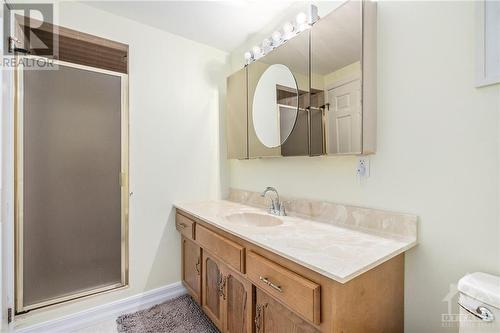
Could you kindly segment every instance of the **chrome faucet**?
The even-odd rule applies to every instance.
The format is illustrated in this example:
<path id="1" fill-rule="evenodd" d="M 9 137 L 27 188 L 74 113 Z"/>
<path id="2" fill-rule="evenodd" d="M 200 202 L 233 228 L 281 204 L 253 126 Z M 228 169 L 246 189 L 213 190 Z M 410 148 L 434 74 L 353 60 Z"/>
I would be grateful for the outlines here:
<path id="1" fill-rule="evenodd" d="M 275 215 L 282 216 L 286 216 L 285 207 L 285 205 L 280 201 L 278 191 L 273 187 L 268 187 L 262 192 L 261 197 L 265 197 L 268 192 L 273 192 L 277 195 L 276 196 L 275 198 L 271 198 L 271 203 L 268 209 L 269 213 Z"/>

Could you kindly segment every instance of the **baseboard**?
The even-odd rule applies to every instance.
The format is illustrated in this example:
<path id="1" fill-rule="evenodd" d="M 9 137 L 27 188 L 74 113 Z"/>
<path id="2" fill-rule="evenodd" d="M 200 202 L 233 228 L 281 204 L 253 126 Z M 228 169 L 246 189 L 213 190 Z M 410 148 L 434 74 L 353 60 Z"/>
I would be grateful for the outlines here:
<path id="1" fill-rule="evenodd" d="M 15 329 L 12 331 L 21 333 L 62 332 L 68 332 L 84 328 L 105 320 L 116 317 L 126 313 L 129 313 L 144 309 L 182 295 L 187 292 L 181 282 L 177 282 L 169 285 L 152 290 L 123 299 L 89 309 L 73 314 L 20 329 Z"/>

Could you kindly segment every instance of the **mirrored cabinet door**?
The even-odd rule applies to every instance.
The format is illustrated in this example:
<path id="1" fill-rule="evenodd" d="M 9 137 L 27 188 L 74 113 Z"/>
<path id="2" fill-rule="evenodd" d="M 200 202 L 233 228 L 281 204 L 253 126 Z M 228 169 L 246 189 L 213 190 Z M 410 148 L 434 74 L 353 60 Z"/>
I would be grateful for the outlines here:
<path id="1" fill-rule="evenodd" d="M 351 0 L 345 2 L 317 22 L 308 30 L 302 32 L 228 78 L 228 142 L 229 158 L 249 158 L 272 157 L 375 154 L 376 144 L 376 53 L 377 17 L 375 2 Z"/>
<path id="2" fill-rule="evenodd" d="M 246 67 L 227 77 L 227 113 L 226 117 L 227 121 L 226 133 L 227 147 L 228 151 L 227 152 L 229 159 L 248 159 L 247 123 L 247 69 Z"/>
<path id="3" fill-rule="evenodd" d="M 374 46 L 376 34 L 375 15 L 371 2 L 348 1 L 317 22 L 311 30 L 311 121 L 310 126 L 311 144 L 311 155 L 364 154 L 373 153 L 375 148 L 375 85 L 374 80 L 376 55 Z"/>
<path id="4" fill-rule="evenodd" d="M 248 65 L 248 146 L 250 158 L 267 157 L 293 156 L 308 155 L 308 118 L 306 109 L 309 104 L 309 36 L 308 32 L 304 32 L 268 54 L 264 57 Z"/>

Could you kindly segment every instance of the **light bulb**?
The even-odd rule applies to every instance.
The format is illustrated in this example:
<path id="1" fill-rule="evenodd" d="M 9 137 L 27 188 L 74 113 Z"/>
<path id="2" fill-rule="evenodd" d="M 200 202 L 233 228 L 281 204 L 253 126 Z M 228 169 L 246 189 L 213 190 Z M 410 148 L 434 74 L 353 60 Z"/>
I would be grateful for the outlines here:
<path id="1" fill-rule="evenodd" d="M 254 56 L 254 59 L 256 59 L 260 56 L 262 51 L 260 47 L 259 46 L 255 46 L 252 48 L 252 52 Z"/>
<path id="2" fill-rule="evenodd" d="M 272 44 L 270 39 L 269 38 L 265 38 L 262 43 L 263 48 L 265 49 L 269 48 Z"/>
<path id="3" fill-rule="evenodd" d="M 272 36 L 273 44 L 276 45 L 280 43 L 282 35 L 281 32 L 277 31 L 274 31 L 272 34 Z"/>
<path id="4" fill-rule="evenodd" d="M 303 12 L 299 13 L 296 17 L 296 21 L 298 26 L 300 26 L 306 23 L 307 19 L 307 15 L 304 13 Z"/>
<path id="5" fill-rule="evenodd" d="M 291 33 L 292 31 L 293 33 L 294 28 L 293 24 L 289 23 L 291 22 L 286 22 L 283 26 L 283 30 L 285 34 L 286 35 Z"/>
<path id="6" fill-rule="evenodd" d="M 250 62 L 248 61 L 252 60 L 252 53 L 250 51 L 246 51 L 248 52 L 245 52 L 244 57 L 247 62 Z"/>

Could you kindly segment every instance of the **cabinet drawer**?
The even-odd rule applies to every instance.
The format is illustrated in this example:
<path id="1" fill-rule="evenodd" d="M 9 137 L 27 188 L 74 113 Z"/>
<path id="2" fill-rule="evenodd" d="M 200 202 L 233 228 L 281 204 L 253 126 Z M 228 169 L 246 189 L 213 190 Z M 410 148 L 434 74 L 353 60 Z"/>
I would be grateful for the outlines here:
<path id="1" fill-rule="evenodd" d="M 196 240 L 203 249 L 206 250 L 215 255 L 240 272 L 244 272 L 244 247 L 241 246 L 213 232 L 202 226 L 198 225 L 196 231 Z"/>
<path id="2" fill-rule="evenodd" d="M 176 213 L 176 229 L 185 237 L 189 239 L 194 240 L 194 236 L 195 222 L 188 218 L 178 213 Z"/>
<path id="3" fill-rule="evenodd" d="M 313 282 L 271 261 L 250 251 L 247 253 L 246 264 L 247 275 L 254 285 L 268 293 L 297 313 L 301 315 L 306 319 L 315 324 L 320 325 L 320 285 Z"/>

